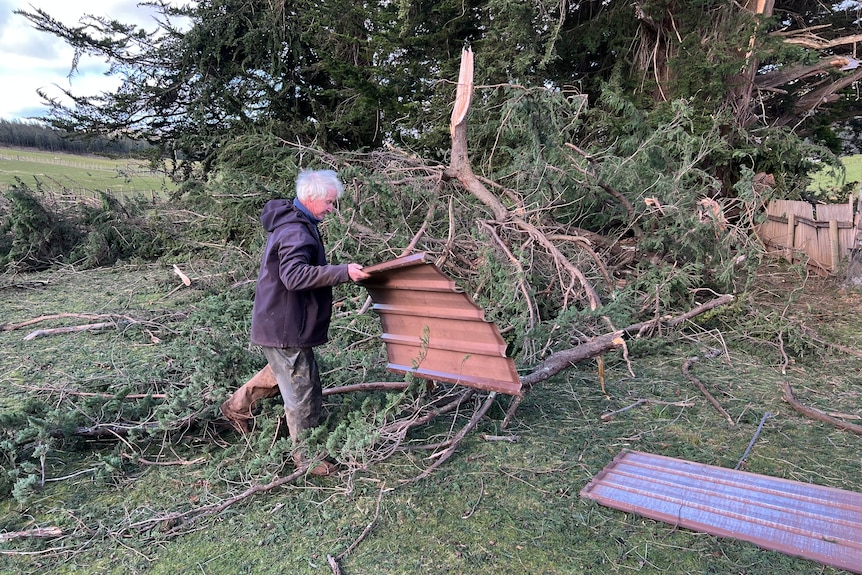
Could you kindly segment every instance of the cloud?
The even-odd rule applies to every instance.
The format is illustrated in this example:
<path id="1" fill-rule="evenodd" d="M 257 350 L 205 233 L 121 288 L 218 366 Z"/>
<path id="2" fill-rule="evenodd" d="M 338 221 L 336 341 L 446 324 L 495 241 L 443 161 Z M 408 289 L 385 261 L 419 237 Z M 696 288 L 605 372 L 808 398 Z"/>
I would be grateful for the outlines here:
<path id="1" fill-rule="evenodd" d="M 22 120 L 45 115 L 47 111 L 36 91 L 42 89 L 51 96 L 65 100 L 62 89 L 68 89 L 77 95 L 94 95 L 115 90 L 120 84 L 120 78 L 105 76 L 109 64 L 98 58 L 83 57 L 74 74 L 70 76 L 74 50 L 58 38 L 35 29 L 25 17 L 13 12 L 19 10 L 34 12 L 39 8 L 56 20 L 68 26 L 75 26 L 85 14 L 108 17 L 127 24 L 136 24 L 148 30 L 156 28 L 153 8 L 138 5 L 139 0 L 103 0 L 88 6 L 67 0 L 0 0 L 0 87 L 0 118 L 8 120 Z"/>

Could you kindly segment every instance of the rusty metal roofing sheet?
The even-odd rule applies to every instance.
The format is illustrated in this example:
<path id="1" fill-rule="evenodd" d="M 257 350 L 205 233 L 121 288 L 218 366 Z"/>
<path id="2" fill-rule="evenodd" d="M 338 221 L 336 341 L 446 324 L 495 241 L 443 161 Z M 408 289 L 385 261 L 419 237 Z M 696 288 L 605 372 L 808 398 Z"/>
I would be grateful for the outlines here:
<path id="1" fill-rule="evenodd" d="M 423 252 L 363 268 L 372 277 L 359 283 L 367 289 L 373 303 L 373 308 L 380 316 L 389 363 L 388 370 L 398 373 L 411 373 L 419 377 L 514 395 L 521 395 L 521 382 L 512 360 L 505 355 L 506 345 L 495 324 L 484 319 L 484 313 L 454 282 L 432 263 Z"/>
<path id="2" fill-rule="evenodd" d="M 715 535 L 745 540 L 764 548 L 818 561 L 824 564 L 862 574 L 862 494 L 858 493 L 639 452 L 624 450 L 581 491 L 581 495 L 613 508 Z"/>

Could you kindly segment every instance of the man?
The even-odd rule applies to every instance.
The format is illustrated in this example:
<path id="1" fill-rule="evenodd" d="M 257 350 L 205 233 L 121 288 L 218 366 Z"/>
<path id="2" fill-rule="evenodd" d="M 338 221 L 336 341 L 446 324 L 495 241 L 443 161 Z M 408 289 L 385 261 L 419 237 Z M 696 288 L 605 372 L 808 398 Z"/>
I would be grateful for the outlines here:
<path id="1" fill-rule="evenodd" d="M 278 199 L 267 202 L 260 218 L 268 236 L 258 277 L 252 315 L 251 343 L 261 346 L 275 380 L 263 370 L 240 388 L 221 406 L 222 413 L 242 432 L 246 432 L 252 405 L 256 400 L 275 395 L 275 386 L 282 395 L 289 434 L 296 448 L 305 432 L 319 424 L 322 406 L 322 389 L 313 348 L 327 341 L 332 309 L 332 286 L 350 281 L 359 281 L 370 277 L 358 263 L 328 265 L 317 227 L 325 216 L 335 211 L 337 199 L 343 194 L 343 185 L 333 170 L 302 170 L 296 180 L 296 197 L 293 201 Z M 331 463 L 324 461 L 310 470 L 313 475 L 328 475 L 336 469 Z M 300 449 L 295 449 L 293 457 L 297 467 L 308 466 L 308 456 Z"/>

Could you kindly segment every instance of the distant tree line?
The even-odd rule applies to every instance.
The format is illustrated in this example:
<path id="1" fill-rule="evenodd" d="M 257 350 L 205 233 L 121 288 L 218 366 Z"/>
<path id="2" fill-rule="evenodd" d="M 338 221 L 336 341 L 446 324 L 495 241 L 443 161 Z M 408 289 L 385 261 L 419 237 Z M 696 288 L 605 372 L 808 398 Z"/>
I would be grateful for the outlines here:
<path id="1" fill-rule="evenodd" d="M 62 152 L 76 154 L 93 154 L 115 156 L 124 156 L 139 155 L 151 147 L 142 142 L 137 142 L 125 137 L 118 138 L 96 137 L 84 138 L 35 122 L 0 119 L 0 145 L 17 147 L 30 148 L 53 152 Z"/>

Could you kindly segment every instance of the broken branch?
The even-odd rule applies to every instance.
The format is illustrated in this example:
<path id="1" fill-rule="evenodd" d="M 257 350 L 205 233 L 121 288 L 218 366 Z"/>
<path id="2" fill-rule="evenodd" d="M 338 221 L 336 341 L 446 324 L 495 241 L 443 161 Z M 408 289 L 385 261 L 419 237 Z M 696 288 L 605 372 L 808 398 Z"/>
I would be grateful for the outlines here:
<path id="1" fill-rule="evenodd" d="M 60 313 L 40 316 L 32 319 L 17 323 L 13 323 L 0 325 L 0 331 L 11 331 L 24 328 L 37 323 L 57 319 L 67 319 L 72 318 L 76 319 L 97 320 L 103 320 L 108 319 L 115 320 L 125 320 L 131 323 L 136 323 L 139 321 L 125 315 L 107 314 L 88 314 L 66 313 Z"/>
<path id="2" fill-rule="evenodd" d="M 695 316 L 730 302 L 734 299 L 734 295 L 726 294 L 700 305 L 681 315 L 668 319 L 657 318 L 642 322 L 636 323 L 616 331 L 598 336 L 581 345 L 554 353 L 543 361 L 532 372 L 521 379 L 522 389 L 543 381 L 578 362 L 621 347 L 624 342 L 623 337 L 632 334 L 639 336 L 646 331 L 658 327 L 675 327 Z"/>
<path id="3" fill-rule="evenodd" d="M 222 512 L 229 507 L 256 494 L 268 492 L 278 487 L 291 483 L 306 473 L 308 466 L 304 466 L 295 470 L 292 474 L 282 477 L 278 477 L 269 483 L 253 485 L 240 494 L 229 498 L 219 503 L 212 504 L 183 512 L 177 512 L 165 514 L 131 524 L 125 529 L 149 528 L 159 524 L 163 524 L 169 527 L 168 535 L 177 535 L 179 525 L 187 525 L 204 517 Z"/>
<path id="4" fill-rule="evenodd" d="M 443 172 L 443 178 L 456 180 L 492 211 L 497 222 L 511 221 L 530 237 L 541 244 L 549 253 L 556 263 L 576 279 L 584 291 L 591 310 L 602 306 L 598 293 L 580 269 L 569 261 L 561 251 L 542 233 L 536 227 L 525 220 L 512 214 L 506 207 L 475 175 L 470 164 L 467 149 L 467 119 L 473 87 L 473 52 L 466 48 L 462 53 L 462 58 L 455 103 L 450 124 L 452 143 L 450 165 Z"/>
<path id="5" fill-rule="evenodd" d="M 813 419 L 832 425 L 837 428 L 845 430 L 862 436 L 862 425 L 855 424 L 846 422 L 831 416 L 817 409 L 805 405 L 798 401 L 795 397 L 789 382 L 785 381 L 782 383 L 783 391 L 783 397 L 796 411 Z"/>
<path id="6" fill-rule="evenodd" d="M 701 392 L 716 409 L 720 413 L 728 420 L 731 426 L 735 426 L 735 423 L 729 414 L 721 405 L 718 401 L 709 391 L 702 382 L 690 373 L 690 367 L 694 362 L 699 361 L 699 357 L 695 356 L 685 361 L 682 367 L 682 371 L 685 376 L 696 385 Z"/>
<path id="7" fill-rule="evenodd" d="M 47 329 L 36 330 L 24 337 L 24 341 L 29 341 L 40 337 L 58 334 L 69 333 L 73 333 L 85 331 L 95 331 L 107 328 L 112 328 L 117 325 L 113 322 L 99 322 L 101 323 L 88 324 Z"/>
<path id="8" fill-rule="evenodd" d="M 404 480 L 408 482 L 416 482 L 430 475 L 434 470 L 445 462 L 456 450 L 463 439 L 471 430 L 475 428 L 490 408 L 496 397 L 496 392 L 491 391 L 481 407 L 476 411 L 470 421 L 456 435 L 453 439 L 451 445 L 443 452 L 436 456 L 437 460 L 416 477 L 411 480 Z"/>
<path id="9" fill-rule="evenodd" d="M 63 532 L 59 527 L 51 526 L 52 527 L 36 528 L 27 530 L 12 532 L 0 533 L 0 542 L 5 542 L 21 538 L 50 538 L 62 536 Z"/>

